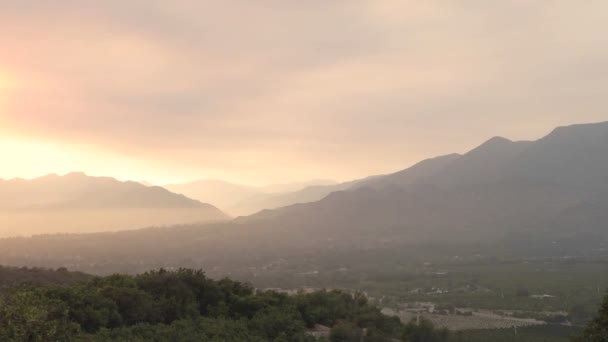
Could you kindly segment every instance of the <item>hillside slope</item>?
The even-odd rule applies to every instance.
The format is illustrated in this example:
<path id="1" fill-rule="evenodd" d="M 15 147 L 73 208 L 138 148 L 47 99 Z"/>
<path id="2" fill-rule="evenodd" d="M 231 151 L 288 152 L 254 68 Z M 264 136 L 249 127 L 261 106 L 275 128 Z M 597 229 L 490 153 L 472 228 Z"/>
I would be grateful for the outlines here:
<path id="1" fill-rule="evenodd" d="M 212 225 L 103 234 L 0 240 L 0 262 L 12 264 L 39 264 L 44 266 L 81 265 L 83 261 L 96 265 L 90 272 L 104 272 L 111 270 L 143 270 L 150 265 L 164 265 L 211 266 L 219 272 L 229 272 L 236 267 L 255 267 L 287 258 L 296 263 L 331 262 L 341 255 L 343 260 L 379 256 L 374 262 L 385 262 L 380 256 L 386 253 L 405 260 L 418 254 L 429 255 L 461 255 L 475 253 L 527 256 L 544 255 L 567 256 L 597 253 L 608 250 L 608 227 L 606 221 L 608 209 L 608 123 L 562 127 L 538 141 L 520 143 L 496 137 L 462 156 L 454 155 L 428 160 L 401 172 L 368 180 L 367 184 L 332 193 L 317 202 L 298 204 L 274 210 L 268 210 L 227 223 Z M 109 255 L 123 255 L 122 259 L 100 264 Z"/>
<path id="2" fill-rule="evenodd" d="M 182 195 L 178 195 L 160 187 L 150 187 L 134 182 L 122 182 L 106 177 L 91 177 L 81 173 L 72 173 L 64 176 L 50 175 L 31 180 L 16 179 L 5 181 L 0 179 L 0 235 L 5 236 L 65 232 L 89 232 L 103 230 L 115 230 L 139 228 L 152 225 L 167 225 L 224 220 L 228 217 L 212 205 L 193 200 Z"/>

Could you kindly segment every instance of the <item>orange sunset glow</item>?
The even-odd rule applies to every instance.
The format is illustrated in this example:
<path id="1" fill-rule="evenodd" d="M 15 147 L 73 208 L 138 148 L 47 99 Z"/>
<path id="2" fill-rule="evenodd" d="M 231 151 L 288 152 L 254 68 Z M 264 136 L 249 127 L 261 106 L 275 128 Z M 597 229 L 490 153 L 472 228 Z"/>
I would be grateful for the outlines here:
<path id="1" fill-rule="evenodd" d="M 156 2 L 152 5 L 133 2 L 109 1 L 97 4 L 61 3 L 36 6 L 27 2 L 5 2 L 0 5 L 0 127 L 3 151 L 10 152 L 10 166 L 0 169 L 0 178 L 83 171 L 126 179 L 137 177 L 160 183 L 207 178 L 220 178 L 251 184 L 323 178 L 345 181 L 367 175 L 385 173 L 407 166 L 427 156 L 470 149 L 490 133 L 530 140 L 546 131 L 546 127 L 605 119 L 605 57 L 608 52 L 604 14 L 608 9 L 607 2 L 593 1 L 577 4 L 558 0 L 550 6 L 516 1 L 467 7 L 441 2 L 362 1 L 324 6 L 321 2 L 275 2 L 261 7 L 245 1 L 209 5 L 195 2 Z"/>
<path id="2" fill-rule="evenodd" d="M 261 0 L 206 1 L 202 0 L 0 0 L 0 342 L 138 341 L 263 342 L 608 342 L 608 0 Z"/>

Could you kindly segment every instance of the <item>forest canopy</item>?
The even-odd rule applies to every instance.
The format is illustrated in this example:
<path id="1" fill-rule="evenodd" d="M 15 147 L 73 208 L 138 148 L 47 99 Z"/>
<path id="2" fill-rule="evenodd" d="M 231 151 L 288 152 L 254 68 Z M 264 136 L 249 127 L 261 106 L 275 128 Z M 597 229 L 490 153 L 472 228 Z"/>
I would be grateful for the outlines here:
<path id="1" fill-rule="evenodd" d="M 484 340 L 483 335 L 451 332 L 435 328 L 432 323 L 423 319 L 403 324 L 397 318 L 383 315 L 380 309 L 368 303 L 364 294 L 336 290 L 288 295 L 271 291 L 258 291 L 249 284 L 227 279 L 213 280 L 199 270 L 182 269 L 175 271 L 160 270 L 132 276 L 119 274 L 103 277 L 96 277 L 63 269 L 56 270 L 0 267 L 0 340 L 10 342 L 37 341 L 180 341 L 251 342 L 284 341 L 381 342 L 385 341 L 428 342 Z M 607 326 L 608 296 L 600 310 L 578 341 L 607 341 Z M 535 336 L 526 337 L 522 334 L 522 340 L 535 340 Z"/>
<path id="2" fill-rule="evenodd" d="M 93 278 L 76 283 L 20 286 L 4 291 L 0 299 L 0 340 L 5 341 L 255 341 L 316 341 L 317 337 L 340 341 L 350 341 L 353 336 L 364 337 L 366 341 L 388 341 L 399 340 L 412 332 L 406 329 L 397 318 L 385 316 L 361 294 L 341 291 L 321 291 L 307 294 L 287 295 L 269 291 L 265 292 L 256 291 L 251 285 L 227 279 L 217 280 L 210 279 L 202 271 L 182 269 L 175 271 L 160 270 L 134 276 L 120 275 Z M 333 328 L 328 336 L 313 336 L 312 329 L 319 326 Z"/>

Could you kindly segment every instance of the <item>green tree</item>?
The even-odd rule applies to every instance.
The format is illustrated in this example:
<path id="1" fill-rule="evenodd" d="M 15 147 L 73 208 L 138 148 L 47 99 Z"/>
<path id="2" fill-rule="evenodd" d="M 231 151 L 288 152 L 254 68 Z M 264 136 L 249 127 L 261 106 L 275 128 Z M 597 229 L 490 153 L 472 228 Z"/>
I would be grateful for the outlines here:
<path id="1" fill-rule="evenodd" d="M 345 324 L 340 324 L 335 327 L 331 330 L 330 337 L 330 342 L 360 342 L 363 335 L 363 330 L 353 324 L 349 323 L 343 323 Z"/>
<path id="2" fill-rule="evenodd" d="M 435 329 L 434 325 L 429 320 L 421 319 L 418 325 L 414 319 L 406 325 L 403 331 L 402 337 L 402 341 L 407 342 L 443 342 L 448 341 L 449 337 L 449 332 L 445 329 Z"/>
<path id="3" fill-rule="evenodd" d="M 570 309 L 568 315 L 569 320 L 573 323 L 579 325 L 586 323 L 590 318 L 592 314 L 589 309 L 584 306 L 585 305 L 577 304 Z"/>
<path id="4" fill-rule="evenodd" d="M 333 341 L 359 341 L 364 337 L 366 342 L 387 342 L 399 337 L 403 326 L 398 319 L 385 316 L 375 307 L 369 304 L 364 295 L 342 291 L 321 291 L 310 294 L 301 293 L 293 296 L 272 292 L 255 293 L 250 285 L 226 279 L 216 281 L 207 277 L 200 271 L 181 269 L 177 271 L 157 271 L 135 276 L 119 275 L 91 278 L 88 282 L 57 287 L 27 287 L 0 294 L 0 341 L 16 342 L 27 341 L 138 341 L 235 342 L 304 342 L 315 341 L 305 330 L 319 324 L 333 327 Z"/>
<path id="5" fill-rule="evenodd" d="M 278 307 L 271 307 L 258 312 L 250 321 L 250 327 L 252 331 L 256 331 L 259 336 L 263 336 L 269 341 L 275 341 L 279 340 L 294 341 L 298 337 L 304 336 L 305 330 L 305 326 L 300 314 L 292 307 L 276 308 Z"/>
<path id="6" fill-rule="evenodd" d="M 44 296 L 41 291 L 25 290 L 19 290 L 4 296 L 0 300 L 0 341 L 13 342 L 36 342 L 59 341 L 72 341 L 80 330 L 77 324 L 70 322 L 68 314 L 68 309 L 62 302 L 50 300 Z"/>
<path id="7" fill-rule="evenodd" d="M 582 336 L 574 340 L 579 342 L 608 342 L 608 294 L 604 300 L 595 318 L 590 322 L 588 324 Z"/>

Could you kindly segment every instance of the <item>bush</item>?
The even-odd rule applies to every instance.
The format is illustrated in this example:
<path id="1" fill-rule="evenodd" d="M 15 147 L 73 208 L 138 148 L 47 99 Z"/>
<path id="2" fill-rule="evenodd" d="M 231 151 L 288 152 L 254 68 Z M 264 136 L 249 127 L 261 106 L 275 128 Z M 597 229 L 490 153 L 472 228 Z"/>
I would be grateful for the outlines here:
<path id="1" fill-rule="evenodd" d="M 135 276 L 117 275 L 92 279 L 86 282 L 66 287 L 33 287 L 17 289 L 0 297 L 0 341 L 108 341 L 271 341 L 275 342 L 312 341 L 312 336 L 307 335 L 306 328 L 319 324 L 334 327 L 332 338 L 337 341 L 349 341 L 360 336 L 364 330 L 368 333 L 368 342 L 389 341 L 400 336 L 403 326 L 399 320 L 383 315 L 378 308 L 371 306 L 363 295 L 337 291 L 320 291 L 315 293 L 290 296 L 273 292 L 255 293 L 250 285 L 226 279 L 217 281 L 207 278 L 203 272 L 182 269 L 174 272 L 162 270 Z"/>

